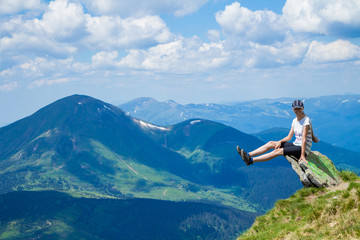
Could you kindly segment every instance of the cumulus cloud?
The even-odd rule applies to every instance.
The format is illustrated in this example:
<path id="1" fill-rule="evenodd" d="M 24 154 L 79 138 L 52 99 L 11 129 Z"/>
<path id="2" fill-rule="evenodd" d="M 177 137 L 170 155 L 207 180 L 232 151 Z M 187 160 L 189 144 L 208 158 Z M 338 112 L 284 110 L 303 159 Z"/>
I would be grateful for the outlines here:
<path id="1" fill-rule="evenodd" d="M 11 56 L 22 55 L 27 54 L 42 55 L 47 54 L 59 58 L 63 58 L 70 55 L 77 51 L 76 47 L 66 43 L 59 42 L 33 34 L 30 35 L 25 33 L 13 33 L 11 37 L 3 37 L 0 41 L 2 54 L 11 58 Z"/>
<path id="2" fill-rule="evenodd" d="M 324 63 L 344 61 L 349 61 L 360 60 L 360 47 L 355 45 L 348 41 L 342 40 L 338 40 L 333 42 L 326 44 L 316 41 L 312 42 L 306 55 L 306 60 L 315 63 Z"/>
<path id="3" fill-rule="evenodd" d="M 300 64 L 303 60 L 304 56 L 305 56 L 308 49 L 309 44 L 305 42 L 293 42 L 289 41 L 284 43 L 272 45 L 262 45 L 254 43 L 250 46 L 249 54 L 247 54 L 249 57 L 246 62 L 246 66 L 250 67 L 263 68 L 270 68 L 282 66 L 287 65 L 292 65 L 292 66 Z"/>
<path id="4" fill-rule="evenodd" d="M 14 79 L 18 78 L 27 79 L 33 79 L 46 77 L 53 78 L 58 78 L 65 75 L 69 74 L 86 73 L 89 69 L 89 64 L 84 64 L 74 61 L 73 58 L 63 59 L 56 59 L 47 57 L 37 57 L 33 59 L 28 59 L 24 62 L 2 71 L 0 75 L 3 79 Z"/>
<path id="5" fill-rule="evenodd" d="M 84 42 L 91 47 L 108 50 L 116 48 L 148 47 L 160 43 L 168 42 L 173 36 L 170 32 L 165 23 L 159 16 L 146 16 L 139 18 L 127 18 L 123 19 L 118 16 L 110 16 L 92 17 L 88 16 L 86 26 L 88 34 L 90 35 L 85 38 Z"/>
<path id="6" fill-rule="evenodd" d="M 1 44 L 1 50 L 4 55 L 13 56 L 30 54 L 43 55 L 47 54 L 56 57 L 64 58 L 77 51 L 77 47 L 72 43 L 80 36 L 84 29 L 85 17 L 81 4 L 70 3 L 66 0 L 55 0 L 57 1 L 50 2 L 48 7 L 40 19 L 36 18 L 27 20 L 20 16 L 10 19 L 6 22 L 2 23 L 4 27 L 1 31 L 3 36 L 0 40 Z"/>
<path id="7" fill-rule="evenodd" d="M 10 36 L 16 34 L 25 34 L 32 36 L 61 40 L 78 37 L 83 31 L 85 23 L 85 15 L 81 5 L 74 3 L 69 3 L 68 0 L 58 0 L 50 2 L 50 3 L 40 18 L 35 18 L 27 20 L 20 15 L 16 17 L 12 17 L 7 21 L 3 23 L 2 34 Z"/>
<path id="8" fill-rule="evenodd" d="M 122 67 L 138 69 L 144 69 L 154 71 L 160 71 L 169 73 L 184 74 L 198 72 L 202 72 L 211 69 L 218 68 L 225 65 L 229 62 L 229 53 L 225 51 L 221 43 L 202 43 L 200 39 L 196 37 L 188 39 L 184 38 L 180 38 L 174 41 L 152 47 L 147 50 L 131 50 L 128 55 L 119 61 L 119 66 Z"/>
<path id="9" fill-rule="evenodd" d="M 43 15 L 42 20 L 35 19 L 32 23 L 38 28 L 45 32 L 48 36 L 59 39 L 75 38 L 79 36 L 79 34 L 83 34 L 84 30 L 85 20 L 85 16 L 83 8 L 80 4 L 72 3 L 68 2 L 68 0 L 57 0 L 49 3 L 48 9 Z"/>
<path id="10" fill-rule="evenodd" d="M 356 0 L 304 0 L 300 1 L 294 0 L 287 0 L 285 5 L 283 8 L 283 15 L 284 19 L 289 25 L 294 32 L 303 32 L 319 34 L 342 36 L 359 37 L 360 35 L 360 1 Z"/>
<path id="11" fill-rule="evenodd" d="M 139 0 L 135 1 L 121 0 L 81 0 L 87 7 L 91 11 L 97 14 L 114 15 L 118 15 L 122 17 L 130 17 L 148 15 L 157 15 L 165 13 L 169 13 L 179 17 L 196 12 L 199 8 L 208 2 L 208 0 L 184 0 L 180 1 L 164 0 Z"/>
<path id="12" fill-rule="evenodd" d="M 315 41 L 312 42 L 310 36 L 303 33 L 343 36 L 353 36 L 360 35 L 360 2 L 353 0 L 305 0 L 300 2 L 293 0 L 287 0 L 283 10 L 283 14 L 279 15 L 271 11 L 265 10 L 252 11 L 235 2 L 225 7 L 224 11 L 219 11 L 216 15 L 216 20 L 219 24 L 226 38 L 224 46 L 233 56 L 233 66 L 241 67 L 270 68 L 288 65 L 294 66 L 301 64 L 304 60 L 316 62 L 351 61 L 357 60 L 358 52 L 358 47 L 349 42 L 340 40 L 333 43 L 327 44 Z"/>
<path id="13" fill-rule="evenodd" d="M 20 17 L 12 19 L 4 23 L 4 27 L 2 31 L 5 36 L 2 42 L 6 45 L 2 45 L 5 50 L 15 46 L 28 45 L 27 39 L 33 39 L 41 45 L 48 45 L 42 42 L 51 41 L 55 44 L 69 42 L 76 47 L 80 42 L 96 48 L 102 48 L 107 50 L 110 48 L 118 48 L 151 46 L 157 43 L 163 43 L 170 40 L 172 36 L 165 23 L 159 16 L 145 16 L 137 18 L 122 18 L 118 16 L 106 16 L 94 17 L 88 14 L 85 14 L 82 5 L 75 3 L 69 3 L 68 0 L 57 0 L 50 3 L 48 9 L 43 15 L 41 19 L 24 20 Z M 35 44 L 30 44 L 32 49 Z"/>
<path id="14" fill-rule="evenodd" d="M 241 48 L 234 48 L 230 43 L 230 46 L 224 41 L 205 43 L 201 41 L 198 37 L 188 38 L 181 37 L 171 42 L 157 45 L 148 49 L 133 49 L 129 51 L 127 55 L 118 61 L 118 52 L 100 52 L 92 57 L 94 67 L 109 68 L 114 67 L 129 70 L 129 69 L 178 74 L 206 73 L 210 71 L 216 72 L 220 70 L 231 69 L 262 68 L 271 68 L 289 65 L 294 66 L 300 64 L 303 60 L 309 47 L 309 43 L 302 41 L 287 40 L 287 41 L 271 45 L 264 45 L 256 43 L 250 43 L 242 45 Z"/>
<path id="15" fill-rule="evenodd" d="M 0 15 L 16 14 L 17 13 L 25 11 L 31 11 L 40 10 L 43 6 L 42 1 L 40 0 L 0 0 Z"/>
<path id="16" fill-rule="evenodd" d="M 226 6 L 224 11 L 219 11 L 216 15 L 216 19 L 221 27 L 226 38 L 224 46 L 227 51 L 232 53 L 232 67 L 236 67 L 241 69 L 250 68 L 270 68 L 288 65 L 297 65 L 301 63 L 309 47 L 309 43 L 301 39 L 294 37 L 289 33 L 290 29 L 287 25 L 282 16 L 267 10 L 252 11 L 242 6 L 237 1 L 230 5 Z"/>
<path id="17" fill-rule="evenodd" d="M 270 44 L 284 40 L 291 34 L 307 33 L 341 37 L 360 37 L 360 1 L 356 0 L 305 0 L 301 1 L 293 0 L 287 0 L 282 10 L 282 16 L 271 11 L 265 10 L 252 11 L 242 6 L 237 1 L 225 7 L 224 11 L 219 11 L 216 15 L 216 19 L 225 34 L 229 37 L 237 37 L 242 40 L 255 42 L 262 44 Z"/>
<path id="18" fill-rule="evenodd" d="M 253 11 L 241 6 L 239 2 L 234 2 L 233 4 L 226 6 L 224 11 L 221 11 L 216 14 L 216 20 L 219 24 L 226 35 L 232 37 L 237 37 L 247 41 L 250 41 L 262 43 L 272 43 L 277 41 L 281 41 L 285 38 L 286 34 L 286 30 L 282 21 L 282 17 L 273 12 L 265 10 Z"/>
<path id="19" fill-rule="evenodd" d="M 116 59 L 118 56 L 118 52 L 116 51 L 108 52 L 102 51 L 100 52 L 95 54 L 91 59 L 92 59 L 92 63 L 95 68 L 107 68 L 116 66 Z"/>
<path id="20" fill-rule="evenodd" d="M 208 30 L 207 35 L 208 39 L 213 42 L 217 42 L 219 41 L 221 37 L 221 33 L 217 30 L 211 29 L 212 30 Z"/>
<path id="21" fill-rule="evenodd" d="M 7 66 L 17 59 L 22 59 L 29 54 L 39 57 L 50 56 L 56 58 L 61 58 L 65 59 L 75 55 L 81 49 L 94 51 L 99 50 L 112 51 L 117 49 L 138 48 L 150 47 L 160 43 L 164 43 L 171 40 L 173 36 L 167 27 L 165 22 L 158 16 L 149 16 L 122 18 L 118 16 L 92 16 L 84 12 L 83 6 L 77 2 L 71 2 L 67 0 L 56 0 L 50 2 L 43 14 L 37 18 L 27 19 L 20 15 L 9 18 L 2 22 L 0 45 L 2 55 L 7 58 L 6 64 L 1 60 L 2 67 Z"/>
<path id="22" fill-rule="evenodd" d="M 0 87 L 2 91 L 14 89 L 20 86 L 12 79 L 27 78 L 27 83 L 23 85 L 31 89 L 40 87 L 66 83 L 78 77 L 86 79 L 116 76 L 120 74 L 191 74 L 198 76 L 216 74 L 229 71 L 244 71 L 255 68 L 271 68 L 300 65 L 304 60 L 311 63 L 325 63 L 343 61 L 359 61 L 359 47 L 348 41 L 338 40 L 331 43 L 312 41 L 312 33 L 317 34 L 347 36 L 354 29 L 359 29 L 358 1 L 315 0 L 287 1 L 282 15 L 266 10 L 251 11 L 236 1 L 214 15 L 220 29 L 209 29 L 206 35 L 209 40 L 203 40 L 196 36 L 188 38 L 171 33 L 166 23 L 158 14 L 167 13 L 182 16 L 195 11 L 209 0 L 180 1 L 160 0 L 121 1 L 109 0 L 54 0 L 49 2 L 41 14 L 30 18 L 18 12 L 30 10 L 39 0 L 31 0 L 19 7 L 20 0 L 13 0 L 14 6 L 6 5 L 8 10 L 2 11 L 19 13 L 15 16 L 2 18 L 0 46 L 2 55 L 0 75 L 4 82 Z"/>

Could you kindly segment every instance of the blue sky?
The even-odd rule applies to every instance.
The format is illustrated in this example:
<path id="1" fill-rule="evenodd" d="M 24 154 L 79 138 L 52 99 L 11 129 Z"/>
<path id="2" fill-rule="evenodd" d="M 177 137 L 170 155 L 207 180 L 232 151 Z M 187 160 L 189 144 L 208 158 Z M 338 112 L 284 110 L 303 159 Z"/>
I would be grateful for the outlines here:
<path id="1" fill-rule="evenodd" d="M 338 94 L 360 94 L 360 0 L 277 0 L 273 1 L 247 0 L 230 1 L 220 0 L 138 0 L 134 1 L 114 0 L 0 0 L 0 105 L 1 113 L 0 126 L 10 123 L 31 114 L 40 108 L 60 98 L 73 94 L 85 94 L 115 104 L 143 96 L 152 97 L 160 101 L 171 99 L 183 104 L 192 103 L 224 102 L 283 97 L 304 98 Z"/>

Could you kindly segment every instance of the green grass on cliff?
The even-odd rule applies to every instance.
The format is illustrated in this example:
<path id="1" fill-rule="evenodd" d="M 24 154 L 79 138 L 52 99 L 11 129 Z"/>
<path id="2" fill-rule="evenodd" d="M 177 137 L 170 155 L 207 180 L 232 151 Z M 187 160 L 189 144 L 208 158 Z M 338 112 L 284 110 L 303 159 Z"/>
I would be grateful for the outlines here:
<path id="1" fill-rule="evenodd" d="M 252 227 L 236 240 L 251 240 L 256 239 L 260 240 L 277 239 L 288 239 L 294 240 L 299 239 L 303 240 L 326 239 L 360 239 L 360 178 L 355 174 L 349 171 L 342 171 L 341 174 L 343 181 L 338 187 L 326 189 L 327 188 L 304 188 L 298 191 L 288 199 L 280 200 L 276 203 L 274 208 L 265 215 L 258 217 Z"/>

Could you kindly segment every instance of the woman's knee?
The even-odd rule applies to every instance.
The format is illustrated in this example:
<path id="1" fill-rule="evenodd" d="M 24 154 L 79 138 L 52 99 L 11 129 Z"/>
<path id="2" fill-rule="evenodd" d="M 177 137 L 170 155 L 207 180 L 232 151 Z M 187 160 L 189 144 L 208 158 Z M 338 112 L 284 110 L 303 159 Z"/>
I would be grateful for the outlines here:
<path id="1" fill-rule="evenodd" d="M 283 148 L 277 148 L 279 149 L 275 149 L 273 152 L 278 156 L 283 155 Z"/>
<path id="2" fill-rule="evenodd" d="M 276 145 L 277 142 L 275 141 L 270 141 L 266 144 L 269 148 L 274 149 L 275 149 Z"/>

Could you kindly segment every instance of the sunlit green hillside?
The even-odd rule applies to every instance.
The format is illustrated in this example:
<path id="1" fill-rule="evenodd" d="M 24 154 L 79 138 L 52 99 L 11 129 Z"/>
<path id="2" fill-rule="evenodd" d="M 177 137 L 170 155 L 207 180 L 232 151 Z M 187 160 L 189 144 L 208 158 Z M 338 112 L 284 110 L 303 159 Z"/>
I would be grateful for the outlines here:
<path id="1" fill-rule="evenodd" d="M 360 178 L 351 172 L 343 171 L 342 174 L 343 183 L 335 188 L 324 189 L 306 188 L 300 190 L 288 199 L 278 201 L 273 209 L 262 216 L 258 217 L 253 225 L 248 231 L 236 240 L 252 240 L 256 239 L 260 240 L 277 239 L 301 240 L 326 239 L 360 239 Z"/>

